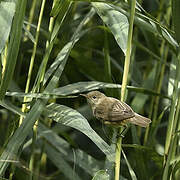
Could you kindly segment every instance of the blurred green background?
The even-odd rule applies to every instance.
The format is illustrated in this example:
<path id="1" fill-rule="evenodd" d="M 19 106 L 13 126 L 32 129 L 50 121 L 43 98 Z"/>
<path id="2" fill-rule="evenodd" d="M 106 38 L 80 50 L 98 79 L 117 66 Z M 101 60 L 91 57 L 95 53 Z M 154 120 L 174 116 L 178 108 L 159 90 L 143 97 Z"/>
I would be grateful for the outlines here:
<path id="1" fill-rule="evenodd" d="M 121 180 L 129 179 L 137 180 L 180 179 L 179 137 L 180 125 L 179 111 L 180 107 L 179 92 L 180 83 L 179 30 L 180 4 L 178 0 L 154 1 L 142 0 L 136 1 L 135 13 L 132 12 L 132 1 L 125 1 L 121 0 L 113 1 L 68 0 L 40 1 L 0 0 L 0 63 L 0 125 L 0 179 L 29 179 L 38 180 L 75 179 L 82 180 L 87 179 L 100 180 L 115 179 L 114 173 L 116 141 L 114 129 L 104 125 L 92 116 L 92 112 L 85 99 L 78 94 L 98 90 L 108 95 L 120 99 L 121 95 L 121 86 L 125 69 L 124 64 L 128 55 L 126 50 L 131 46 L 130 63 L 127 79 L 127 90 L 125 96 L 126 103 L 130 105 L 134 111 L 152 120 L 151 126 L 146 129 L 131 125 L 122 142 L 120 177 Z M 134 15 L 132 40 L 128 47 L 129 25 L 131 16 Z"/>

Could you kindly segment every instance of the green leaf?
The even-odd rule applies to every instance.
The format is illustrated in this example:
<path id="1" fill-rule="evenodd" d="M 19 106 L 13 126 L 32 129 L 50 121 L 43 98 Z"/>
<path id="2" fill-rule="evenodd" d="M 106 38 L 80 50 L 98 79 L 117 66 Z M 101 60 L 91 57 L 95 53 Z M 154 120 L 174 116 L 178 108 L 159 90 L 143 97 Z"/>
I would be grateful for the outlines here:
<path id="1" fill-rule="evenodd" d="M 11 101 L 3 100 L 5 101 L 0 101 L 0 105 L 5 108 L 16 114 L 20 115 L 21 116 L 25 116 L 25 114 L 18 108 L 20 107 L 17 107 L 10 102 Z"/>
<path id="2" fill-rule="evenodd" d="M 168 29 L 158 22 L 158 20 L 154 18 L 154 17 L 149 14 L 141 7 L 141 9 L 144 13 L 144 14 L 137 12 L 137 16 L 135 16 L 135 24 L 137 24 L 140 28 L 145 29 L 150 32 L 154 33 L 156 35 L 158 34 L 159 36 L 164 37 L 166 41 L 167 41 L 176 48 L 177 46 L 178 48 L 178 46 L 177 42 L 176 42 L 171 34 L 173 34 L 173 32 Z M 140 8 L 140 3 L 139 6 Z"/>
<path id="3" fill-rule="evenodd" d="M 127 44 L 127 40 L 129 24 L 127 17 L 125 15 L 118 11 L 112 6 L 108 5 L 109 4 L 103 3 L 93 2 L 92 4 L 95 8 L 98 14 L 106 25 L 108 26 L 115 38 L 118 44 L 124 53 L 124 55 L 126 54 Z"/>
<path id="4" fill-rule="evenodd" d="M 3 152 L 0 158 L 1 162 L 0 160 L 0 175 L 3 175 L 9 163 L 9 160 L 16 158 L 17 153 L 25 138 L 26 138 L 35 122 L 38 118 L 43 110 L 43 108 L 44 104 L 48 101 L 44 101 L 43 105 L 39 99 L 27 115 L 20 127 L 16 130 L 14 134 L 11 138 Z M 55 87 L 57 83 L 58 82 L 64 68 L 67 60 L 67 56 L 65 56 L 65 57 L 54 71 L 55 71 L 52 77 L 45 90 L 46 93 L 52 92 L 52 91 Z M 84 24 L 85 23 L 80 24 L 80 28 L 78 29 L 79 31 Z M 75 36 L 76 38 L 76 33 L 80 32 L 78 31 L 76 31 Z M 73 39 L 77 39 L 75 38 L 73 37 Z M 20 134 L 23 133 L 23 135 Z"/>
<path id="5" fill-rule="evenodd" d="M 65 65 L 68 58 L 70 52 L 74 45 L 79 39 L 78 37 L 78 39 L 74 39 L 66 44 L 63 48 L 59 53 L 56 58 L 54 62 L 47 71 L 45 75 L 44 81 L 44 85 L 47 82 L 50 77 L 58 67 L 60 65 L 64 66 Z"/>
<path id="6" fill-rule="evenodd" d="M 131 179 L 133 180 L 137 180 L 137 179 L 136 175 L 129 162 L 123 150 L 122 149 L 122 153 L 128 167 L 129 172 L 131 176 Z"/>
<path id="7" fill-rule="evenodd" d="M 0 31 L 0 55 L 1 53 L 1 52 L 4 47 L 7 40 L 8 39 L 11 28 L 12 21 L 15 11 L 15 3 L 13 0 L 11 1 L 2 1 L 0 4 L 0 28 L 1 26 Z"/>
<path id="8" fill-rule="evenodd" d="M 15 132 L 14 134 L 9 141 L 0 158 L 0 160 L 2 160 L 4 161 L 0 161 L 0 175 L 3 175 L 9 163 L 8 164 L 8 160 L 10 160 L 16 158 L 19 149 L 27 136 L 32 128 L 35 122 L 39 117 L 44 108 L 44 106 L 47 102 L 47 100 L 41 101 L 42 100 L 37 100 L 35 104 L 33 106 L 30 111 L 26 116 L 21 125 Z M 67 59 L 64 59 L 62 62 L 55 71 L 50 81 L 45 89 L 45 92 L 51 92 L 55 87 L 57 83 L 58 82 L 64 68 Z"/>
<path id="9" fill-rule="evenodd" d="M 46 144 L 45 147 L 45 152 L 46 152 L 48 157 L 59 170 L 70 180 L 71 180 L 73 176 L 73 179 L 77 180 L 81 180 L 81 179 L 72 167 L 64 160 L 64 155 L 63 157 L 61 153 L 60 153 L 54 148 L 48 144 Z"/>
<path id="10" fill-rule="evenodd" d="M 135 148 L 141 150 L 151 150 L 151 148 L 144 146 L 143 146 L 136 144 L 124 144 L 121 146 L 129 148 Z"/>
<path id="11" fill-rule="evenodd" d="M 69 98 L 78 97 L 76 96 L 68 96 L 68 95 L 80 93 L 94 90 L 108 88 L 121 88 L 121 85 L 117 84 L 100 82 L 96 81 L 90 81 L 88 82 L 80 82 L 72 84 L 58 88 L 52 89 L 49 94 L 49 92 L 41 93 L 30 93 L 12 92 L 7 92 L 6 94 L 7 96 L 20 97 L 39 98 L 47 99 L 52 98 Z M 131 86 L 127 86 L 127 89 L 138 93 L 141 93 L 143 97 L 148 95 L 145 94 L 159 96 L 170 99 L 170 97 L 160 94 L 148 89 L 137 87 Z M 63 67 L 65 65 L 64 63 Z M 61 71 L 60 73 L 62 73 Z"/>
<path id="12" fill-rule="evenodd" d="M 155 138 L 159 127 L 159 125 L 163 117 L 165 112 L 169 109 L 169 106 L 165 106 L 167 107 L 164 107 L 163 111 L 161 112 L 156 121 L 153 126 L 153 124 L 152 124 L 150 132 L 152 133 L 152 134 L 151 138 Z"/>
<path id="13" fill-rule="evenodd" d="M 178 47 L 178 45 L 176 41 L 175 40 L 167 30 L 166 28 L 162 27 L 161 26 L 161 31 L 162 35 L 169 43 L 175 47 Z"/>
<path id="14" fill-rule="evenodd" d="M 69 126 L 76 129 L 80 131 L 90 138 L 99 148 L 107 157 L 109 160 L 110 161 L 114 161 L 114 150 L 97 134 L 90 126 L 87 120 L 78 112 L 77 111 L 65 106 L 51 103 L 53 104 L 48 105 L 46 110 L 44 111 L 44 115 L 52 119 L 57 122 L 67 126 Z"/>
<path id="15" fill-rule="evenodd" d="M 66 16 L 71 5 L 71 2 L 68 0 L 65 0 L 61 1 L 56 1 L 56 2 L 53 9 L 51 13 L 51 16 L 55 16 L 53 17 L 57 16 L 55 26 L 51 35 L 51 39 L 50 42 L 52 42 L 57 35 L 57 33 L 58 33 L 61 26 L 64 20 L 64 19 Z"/>
<path id="16" fill-rule="evenodd" d="M 45 93 L 29 93 L 13 92 L 6 92 L 6 96 L 18 97 L 21 98 L 25 97 L 32 98 L 40 98 L 45 99 L 60 98 L 75 98 L 78 96 L 65 96 L 57 95 L 54 93 L 47 93 L 49 92 Z"/>
<path id="17" fill-rule="evenodd" d="M 3 176 L 8 165 L 10 160 L 16 160 L 18 151 L 20 147 L 29 133 L 33 126 L 35 122 L 39 117 L 44 108 L 43 109 L 44 104 L 42 101 L 38 100 L 34 106 L 32 108 L 23 121 L 21 125 L 15 132 L 9 141 L 7 145 L 3 151 L 0 157 L 0 176 Z"/>
<path id="18" fill-rule="evenodd" d="M 21 125 L 15 132 L 13 136 L 11 138 L 6 147 L 3 151 L 2 156 L 1 154 L 0 160 L 4 160 L 2 161 L 0 161 L 0 175 L 3 175 L 9 163 L 8 164 L 8 160 L 10 160 L 16 158 L 16 154 L 17 154 L 20 147 L 29 133 L 35 122 L 39 117 L 44 108 L 44 106 L 47 102 L 47 100 L 41 101 L 42 100 L 37 100 L 35 104 L 33 106 L 30 111 L 26 116 Z M 57 83 L 64 68 L 66 62 L 66 58 L 59 67 L 58 67 L 45 90 L 47 92 L 48 92 L 52 91 L 55 87 Z"/>
<path id="19" fill-rule="evenodd" d="M 26 33 L 28 38 L 35 44 L 35 39 L 32 34 L 26 27 L 23 23 L 23 28 Z"/>
<path id="20" fill-rule="evenodd" d="M 77 149 L 73 150 L 70 146 L 71 145 L 62 138 L 57 135 L 54 131 L 49 128 L 45 126 L 40 122 L 39 121 L 38 128 L 38 135 L 37 140 L 43 138 L 47 141 L 43 141 L 43 143 L 46 143 L 52 146 L 52 148 L 56 149 L 62 158 L 63 155 L 64 160 L 68 161 L 75 164 L 80 167 L 90 175 L 94 174 L 97 171 L 103 166 L 103 163 L 100 162 L 95 159 L 91 156 L 79 149 Z M 29 147 L 32 143 L 32 139 L 31 139 L 25 143 L 23 147 L 23 150 Z M 54 154 L 50 155 L 53 156 L 53 155 Z M 73 152 L 74 150 L 74 154 Z M 75 158 L 74 156 L 75 154 Z"/>
<path id="21" fill-rule="evenodd" d="M 172 3 L 172 16 L 174 28 L 175 33 L 176 37 L 176 39 L 178 42 L 179 44 L 180 42 L 180 33 L 179 31 L 180 27 L 180 23 L 179 19 L 180 15 L 180 1 L 178 0 L 173 0 Z"/>
<path id="22" fill-rule="evenodd" d="M 121 88 L 121 85 L 119 84 L 108 83 L 95 81 L 91 81 L 87 82 L 80 82 L 72 84 L 70 84 L 66 86 L 54 89 L 52 93 L 52 94 L 57 95 L 61 95 L 63 96 L 73 94 L 80 93 L 88 91 L 91 91 L 99 89 L 108 88 Z M 166 98 L 170 98 L 166 96 L 164 96 L 151 90 L 139 87 L 129 86 L 127 86 L 127 89 L 133 91 L 138 92 L 144 94 L 154 95 L 161 96 Z M 146 82 L 149 83 L 149 81 Z"/>
<path id="23" fill-rule="evenodd" d="M 45 84 L 48 80 L 50 77 L 61 63 L 64 62 L 63 60 L 67 61 L 68 58 L 71 50 L 77 41 L 87 32 L 86 30 L 82 31 L 82 29 L 85 24 L 94 14 L 94 10 L 92 8 L 89 12 L 84 18 L 81 22 L 76 30 L 73 35 L 71 39 L 63 48 L 59 53 L 57 57 L 54 62 L 47 71 L 45 75 L 43 84 Z"/>
<path id="24" fill-rule="evenodd" d="M 169 74 L 168 89 L 168 93 L 169 97 L 171 97 L 173 93 L 174 84 L 176 75 L 176 67 L 177 69 L 176 63 L 178 60 L 176 56 L 173 56 L 170 64 L 170 69 L 168 70 L 170 70 Z M 178 88 L 180 88 L 180 80 L 178 83 Z"/>
<path id="25" fill-rule="evenodd" d="M 96 173 L 93 178 L 92 180 L 110 180 L 110 177 L 108 173 L 104 170 L 100 170 L 97 172 Z"/>
<path id="26" fill-rule="evenodd" d="M 22 0 L 24 1 L 18 0 L 16 4 L 16 8 L 15 15 L 13 21 L 12 29 L 11 34 L 10 41 L 8 45 L 8 51 L 7 56 L 6 63 L 4 71 L 2 81 L 1 79 L 0 92 L 0 99 L 4 99 L 3 98 L 8 87 L 13 76 L 14 71 L 18 54 L 19 50 L 20 43 L 22 31 L 23 22 L 25 13 L 26 6 L 27 0 Z"/>
<path id="27" fill-rule="evenodd" d="M 153 160 L 157 165 L 160 169 L 162 169 L 163 163 L 163 156 L 158 154 L 154 149 L 146 146 L 143 146 L 135 144 L 123 144 L 122 147 L 127 148 L 136 148 L 134 149 L 141 151 L 142 153 L 143 151 L 145 155 L 149 160 Z M 147 160 L 146 158 L 146 162 Z"/>
<path id="28" fill-rule="evenodd" d="M 41 137 L 45 138 L 49 145 L 50 143 L 60 154 L 61 152 L 61 156 L 63 156 L 65 160 L 67 160 L 73 163 L 75 163 L 85 171 L 91 175 L 95 172 L 101 167 L 102 167 L 102 163 L 99 162 L 91 156 L 81 150 L 78 149 L 74 150 L 76 159 L 74 162 L 74 157 L 72 149 L 71 149 L 69 144 L 64 139 L 60 137 L 54 132 L 50 129 L 46 127 L 41 123 L 39 123 L 38 128 L 38 138 L 42 138 Z"/>
<path id="29" fill-rule="evenodd" d="M 33 89 L 33 91 L 37 91 L 34 89 L 39 89 L 39 85 L 41 82 L 43 78 L 44 81 L 44 75 L 46 70 L 46 66 L 51 52 L 55 41 L 57 36 L 62 23 L 64 20 L 67 14 L 67 12 L 71 4 L 71 3 L 68 2 L 70 1 L 64 1 L 66 5 L 65 6 L 67 5 L 67 7 L 61 7 L 66 11 L 61 12 L 55 22 L 54 28 L 53 28 L 50 39 L 50 43 L 47 47 L 46 52 L 43 58 L 43 60 L 40 66 L 38 73 L 36 77 L 35 83 Z M 59 63 L 56 67 L 56 69 L 53 69 L 53 73 L 54 73 L 59 65 Z M 74 40 L 74 38 L 72 38 L 72 43 Z M 63 56 L 61 60 L 65 59 L 64 58 Z M 68 56 L 70 54 L 66 54 L 68 58 Z M 73 33 L 76 34 L 77 34 L 77 32 Z M 61 51 L 58 53 L 61 54 Z M 65 62 L 64 62 L 65 64 L 67 63 Z M 46 82 L 45 80 L 44 84 Z M 67 51 L 66 53 L 68 53 Z"/>
<path id="30" fill-rule="evenodd" d="M 179 178 L 180 172 L 180 161 L 178 161 L 175 165 L 172 170 L 172 179 L 174 179 L 174 180 Z M 177 173 L 177 174 L 176 175 L 176 173 Z"/>

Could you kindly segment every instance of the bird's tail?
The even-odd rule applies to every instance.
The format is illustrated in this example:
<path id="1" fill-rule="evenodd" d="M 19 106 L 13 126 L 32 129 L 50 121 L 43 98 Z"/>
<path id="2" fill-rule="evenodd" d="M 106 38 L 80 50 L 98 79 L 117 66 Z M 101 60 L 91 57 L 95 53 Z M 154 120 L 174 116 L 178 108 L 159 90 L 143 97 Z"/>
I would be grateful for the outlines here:
<path id="1" fill-rule="evenodd" d="M 142 116 L 136 113 L 135 112 L 135 116 L 134 117 L 129 119 L 129 122 L 136 125 L 143 127 L 147 128 L 146 127 L 151 123 L 151 120 L 148 118 Z"/>

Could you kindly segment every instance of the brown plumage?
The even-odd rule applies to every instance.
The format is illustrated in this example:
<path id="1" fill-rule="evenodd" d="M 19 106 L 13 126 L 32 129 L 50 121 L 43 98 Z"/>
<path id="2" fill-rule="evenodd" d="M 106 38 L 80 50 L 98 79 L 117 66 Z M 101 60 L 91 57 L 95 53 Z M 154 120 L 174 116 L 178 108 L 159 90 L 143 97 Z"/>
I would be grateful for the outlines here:
<path id="1" fill-rule="evenodd" d="M 117 125 L 126 125 L 128 122 L 142 127 L 147 127 L 151 121 L 150 119 L 142 116 L 134 112 L 130 106 L 129 106 L 125 103 L 120 101 L 120 100 L 110 97 L 105 96 L 104 94 L 98 91 L 93 91 L 86 94 L 81 94 L 81 95 L 86 97 L 88 102 L 91 106 L 93 114 L 96 118 L 101 120 L 104 124 Z"/>

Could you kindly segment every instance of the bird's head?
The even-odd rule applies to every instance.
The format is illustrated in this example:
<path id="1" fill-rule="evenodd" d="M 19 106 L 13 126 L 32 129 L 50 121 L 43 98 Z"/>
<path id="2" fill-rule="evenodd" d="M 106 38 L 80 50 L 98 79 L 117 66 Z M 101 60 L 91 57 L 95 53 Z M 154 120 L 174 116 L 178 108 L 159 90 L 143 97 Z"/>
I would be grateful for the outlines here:
<path id="1" fill-rule="evenodd" d="M 100 100 L 101 102 L 101 98 L 107 97 L 104 95 L 104 94 L 98 91 L 92 91 L 86 94 L 79 94 L 82 96 L 86 97 L 87 100 L 89 104 L 93 106 L 94 105 L 98 104 Z"/>

